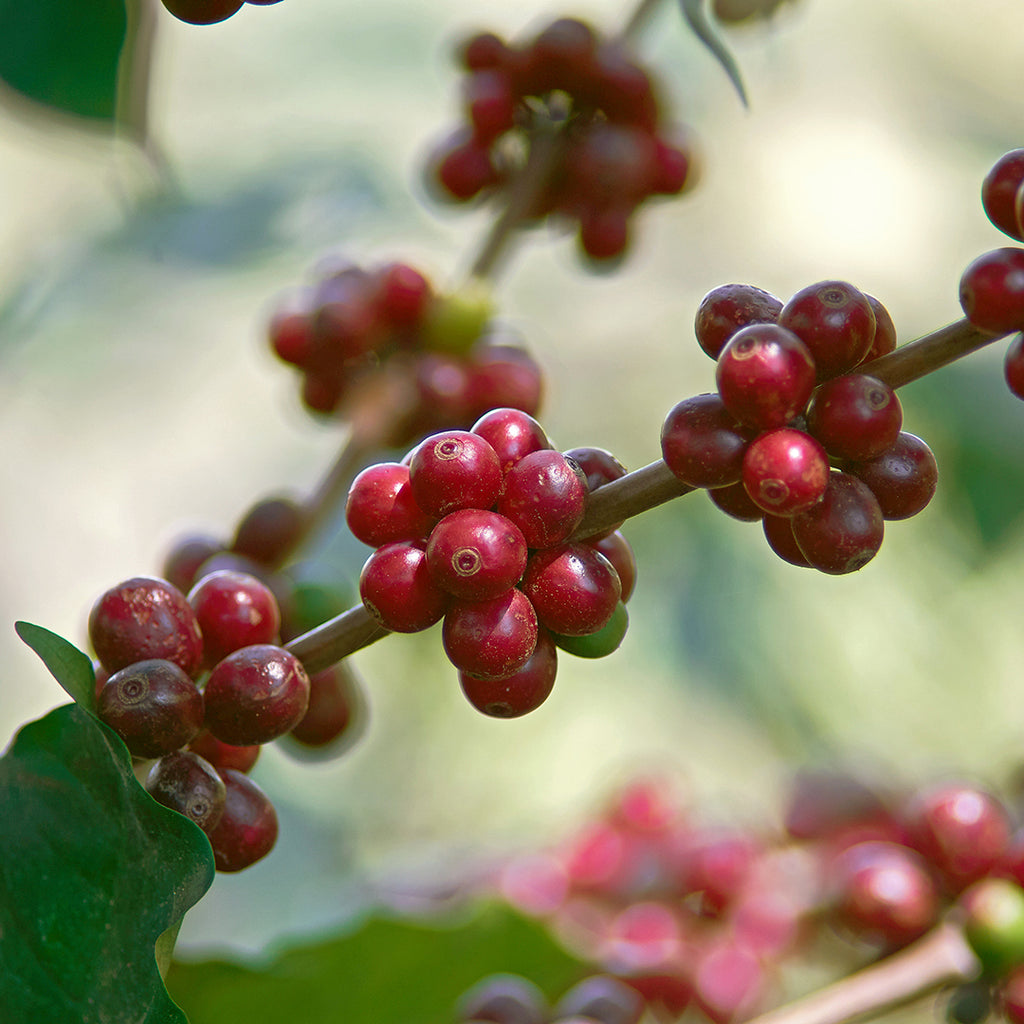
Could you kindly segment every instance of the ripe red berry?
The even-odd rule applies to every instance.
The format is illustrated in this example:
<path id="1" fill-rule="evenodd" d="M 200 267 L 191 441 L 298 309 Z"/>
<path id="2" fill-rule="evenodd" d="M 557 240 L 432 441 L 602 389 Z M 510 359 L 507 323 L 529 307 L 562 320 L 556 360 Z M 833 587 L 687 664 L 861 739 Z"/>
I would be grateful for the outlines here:
<path id="1" fill-rule="evenodd" d="M 479 678 L 460 670 L 459 678 L 462 691 L 473 707 L 487 716 L 502 718 L 519 717 L 534 710 L 544 702 L 552 691 L 557 669 L 557 650 L 548 632 L 541 629 L 533 652 L 523 666 L 509 676 L 493 679 Z"/>
<path id="2" fill-rule="evenodd" d="M 621 602 L 627 603 L 635 588 L 637 567 L 634 552 L 628 541 L 619 531 L 614 531 L 599 538 L 587 537 L 584 542 L 608 559 L 619 577 L 621 586 Z"/>
<path id="3" fill-rule="evenodd" d="M 817 389 L 807 415 L 807 430 L 821 442 L 831 456 L 865 462 L 880 455 L 894 444 L 900 432 L 903 418 L 901 404 L 892 388 L 875 378 L 862 374 L 849 374 L 828 380 Z"/>
<path id="4" fill-rule="evenodd" d="M 990 170 L 983 181 L 981 189 L 982 203 L 986 214 L 994 226 L 1016 240 L 1024 240 L 1024 233 L 1015 213 L 1015 201 L 1024 179 L 1024 149 L 1016 149 L 1006 153 L 999 158 Z"/>
<path id="5" fill-rule="evenodd" d="M 479 435 L 461 430 L 449 430 L 432 435 L 419 444 L 410 461 L 410 479 L 413 496 L 421 509 L 438 518 L 461 508 L 491 508 L 502 491 L 501 463 L 493 448 Z"/>
<path id="6" fill-rule="evenodd" d="M 162 568 L 161 577 L 186 595 L 196 581 L 200 567 L 210 558 L 225 551 L 225 544 L 217 538 L 203 534 L 190 534 L 178 539 L 167 553 Z"/>
<path id="7" fill-rule="evenodd" d="M 586 206 L 580 212 L 579 244 L 586 256 L 597 262 L 612 261 L 623 255 L 630 244 L 630 207 L 622 205 L 612 205 L 599 207 Z"/>
<path id="8" fill-rule="evenodd" d="M 364 543 L 374 547 L 398 541 L 416 541 L 425 539 L 436 520 L 421 509 L 413 496 L 408 466 L 395 462 L 384 462 L 367 467 L 356 476 L 349 489 L 345 509 L 346 522 L 354 536 Z"/>
<path id="9" fill-rule="evenodd" d="M 89 617 L 89 637 L 98 659 L 108 672 L 113 672 L 139 661 L 157 658 L 175 662 L 188 676 L 195 676 L 202 664 L 202 635 L 193 610 L 182 593 L 164 580 L 150 577 L 134 577 L 107 590 L 94 604 Z"/>
<path id="10" fill-rule="evenodd" d="M 226 789 L 219 774 L 205 759 L 193 752 L 179 750 L 164 755 L 153 766 L 145 780 L 145 788 L 159 803 L 186 816 L 205 832 L 210 833 L 222 816 L 226 800 Z"/>
<path id="11" fill-rule="evenodd" d="M 523 667 L 534 652 L 538 641 L 538 618 L 529 599 L 518 589 L 510 589 L 500 596 L 483 601 L 453 601 L 445 615 L 442 631 L 444 649 L 449 659 L 460 671 L 486 679 L 499 679 L 508 677 Z"/>
<path id="12" fill-rule="evenodd" d="M 430 283 L 418 270 L 404 263 L 394 262 L 383 267 L 377 274 L 377 291 L 376 304 L 382 318 L 394 327 L 406 328 L 420 325 L 432 297 L 432 289 Z"/>
<path id="13" fill-rule="evenodd" d="M 494 68 L 475 70 L 462 81 L 463 102 L 468 120 L 472 126 L 475 140 L 487 144 L 515 126 L 517 101 L 510 78 L 505 71 Z"/>
<path id="14" fill-rule="evenodd" d="M 1012 394 L 1019 398 L 1024 399 L 1024 333 L 1015 336 L 1008 346 L 1004 358 L 1004 378 Z"/>
<path id="15" fill-rule="evenodd" d="M 432 530 L 426 546 L 427 566 L 436 584 L 448 593 L 463 600 L 474 601 L 497 597 L 519 582 L 527 561 L 527 544 L 520 529 L 510 520 L 496 512 L 477 509 L 460 509 L 444 517 Z"/>
<path id="16" fill-rule="evenodd" d="M 448 595 L 436 584 L 427 567 L 425 550 L 422 546 L 409 542 L 385 544 L 372 554 L 364 564 L 360 575 L 359 590 L 362 601 L 372 616 L 386 628 L 396 632 L 409 633 L 426 629 L 441 619 L 448 602 Z"/>
<path id="17" fill-rule="evenodd" d="M 205 664 L 210 668 L 231 652 L 255 644 L 271 644 L 278 638 L 281 618 L 276 598 L 266 585 L 251 575 L 222 569 L 203 577 L 188 594 L 188 600 L 195 612 L 203 635 Z"/>
<path id="18" fill-rule="evenodd" d="M 583 517 L 587 495 L 586 486 L 573 466 L 562 454 L 551 449 L 543 449 L 525 456 L 506 473 L 503 491 L 497 502 L 497 510 L 518 526 L 530 548 L 543 548 L 560 542 L 570 536 Z"/>
<path id="19" fill-rule="evenodd" d="M 307 709 L 310 689 L 309 678 L 301 662 L 287 650 L 273 645 L 264 644 L 246 647 L 232 653 L 216 665 L 208 678 L 204 692 L 206 707 L 205 725 L 213 735 L 224 742 L 239 746 L 266 743 L 286 733 L 300 721 Z"/>
<path id="20" fill-rule="evenodd" d="M 247 557 L 260 564 L 272 567 L 282 561 L 301 538 L 306 524 L 306 515 L 301 505 L 293 499 L 285 497 L 275 497 L 261 500 L 253 505 L 245 514 L 238 524 L 230 549 L 233 553 Z"/>
<path id="21" fill-rule="evenodd" d="M 1024 249 L 1005 247 L 985 253 L 974 260 L 963 273 L 960 283 L 960 303 L 966 317 L 978 328 L 998 334 L 1024 329 Z"/>
<path id="22" fill-rule="evenodd" d="M 310 697 L 306 713 L 290 732 L 290 737 L 305 747 L 323 748 L 333 744 L 342 736 L 346 737 L 345 746 L 354 736 L 353 729 L 358 730 L 365 712 L 365 700 L 358 677 L 346 661 L 310 676 Z"/>
<path id="23" fill-rule="evenodd" d="M 242 7 L 245 0 L 162 0 L 164 6 L 173 16 L 186 23 L 196 25 L 208 25 L 223 21 L 231 17 Z"/>
<path id="24" fill-rule="evenodd" d="M 936 491 L 938 475 L 937 464 L 934 454 L 925 442 L 913 434 L 901 432 L 894 443 L 883 453 L 873 459 L 863 462 L 851 462 L 846 467 L 846 471 L 862 480 L 871 490 L 878 502 L 884 519 L 899 520 L 911 517 L 927 506 Z"/>
<path id="25" fill-rule="evenodd" d="M 595 633 L 606 625 L 615 611 L 621 597 L 621 583 L 611 563 L 593 547 L 585 544 L 565 544 L 541 550 L 532 555 L 520 586 L 532 603 L 541 624 L 555 633 L 570 636 L 582 636 Z"/>
<path id="26" fill-rule="evenodd" d="M 791 516 L 809 509 L 821 499 L 829 480 L 829 461 L 824 449 L 818 441 L 802 431 L 786 427 L 762 433 L 748 445 L 742 461 L 742 478 L 744 486 L 751 499 L 765 511 L 776 516 Z"/>
<path id="27" fill-rule="evenodd" d="M 501 407 L 486 412 L 471 426 L 471 432 L 484 438 L 494 449 L 499 458 L 503 475 L 521 459 L 535 451 L 549 449 L 551 445 L 543 428 L 533 417 L 517 408 Z"/>
<path id="28" fill-rule="evenodd" d="M 761 517 L 763 533 L 772 551 L 785 562 L 800 567 L 809 567 L 812 565 L 800 549 L 793 532 L 793 517 L 767 514 L 762 512 Z"/>
<path id="29" fill-rule="evenodd" d="M 741 480 L 739 483 L 713 489 L 706 492 L 714 505 L 731 517 L 741 521 L 750 522 L 756 522 L 761 520 L 765 514 L 764 510 L 751 499 Z"/>
<path id="30" fill-rule="evenodd" d="M 261 746 L 256 744 L 242 745 L 227 744 L 213 736 L 208 730 L 204 729 L 189 742 L 188 749 L 197 754 L 219 772 L 229 768 L 245 773 L 251 770 L 259 758 Z"/>
<path id="31" fill-rule="evenodd" d="M 247 776 L 230 768 L 221 773 L 225 788 L 225 806 L 220 821 L 210 834 L 216 870 L 223 872 L 237 872 L 249 867 L 268 854 L 275 844 L 278 833 L 278 821 L 275 809 L 263 790 Z"/>
<path id="32" fill-rule="evenodd" d="M 703 394 L 680 401 L 669 413 L 661 428 L 661 450 L 666 465 L 683 482 L 694 488 L 716 488 L 738 483 L 742 476 L 743 456 L 751 436 L 726 408 L 718 394 Z"/>
<path id="33" fill-rule="evenodd" d="M 776 322 L 783 306 L 782 301 L 767 291 L 748 284 L 727 284 L 718 287 L 706 294 L 699 305 L 695 319 L 695 333 L 698 344 L 707 355 L 716 360 L 727 343 L 738 330 L 751 324 Z"/>
<path id="34" fill-rule="evenodd" d="M 513 345 L 500 344 L 486 338 L 471 349 L 467 366 L 468 379 L 466 399 L 470 414 L 469 418 L 478 417 L 493 409 L 511 406 L 535 417 L 540 408 L 543 389 L 543 376 L 539 365 L 526 351 Z"/>
<path id="35" fill-rule="evenodd" d="M 864 293 L 875 315 L 875 332 L 872 344 L 862 360 L 862 364 L 867 364 L 875 359 L 894 351 L 897 346 L 897 332 L 891 316 L 885 306 L 876 298 L 870 294 Z"/>
<path id="36" fill-rule="evenodd" d="M 435 159 L 434 172 L 437 181 L 449 198 L 458 201 L 468 201 L 485 189 L 495 185 L 500 179 L 486 143 L 462 136 L 457 136 L 444 145 Z"/>

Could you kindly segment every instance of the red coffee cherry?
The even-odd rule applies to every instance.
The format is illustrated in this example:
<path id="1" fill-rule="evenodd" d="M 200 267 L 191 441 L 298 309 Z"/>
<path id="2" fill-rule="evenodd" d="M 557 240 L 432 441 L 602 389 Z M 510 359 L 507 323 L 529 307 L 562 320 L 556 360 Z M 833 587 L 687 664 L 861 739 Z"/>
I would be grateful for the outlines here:
<path id="1" fill-rule="evenodd" d="M 200 567 L 210 558 L 225 551 L 225 544 L 216 538 L 203 534 L 191 534 L 179 538 L 167 553 L 162 568 L 161 577 L 186 595 L 196 581 Z"/>
<path id="2" fill-rule="evenodd" d="M 621 598 L 621 583 L 611 563 L 593 547 L 585 544 L 565 544 L 541 550 L 532 555 L 520 585 L 523 592 L 530 600 L 542 625 L 555 633 L 570 636 L 583 636 L 597 632 L 608 623 Z"/>
<path id="3" fill-rule="evenodd" d="M 698 308 L 695 319 L 695 332 L 697 341 L 703 351 L 713 359 L 717 360 L 723 348 L 738 330 L 751 324 L 766 323 L 775 323 L 783 307 L 782 301 L 767 291 L 748 284 L 727 284 L 715 288 L 704 296 Z"/>
<path id="4" fill-rule="evenodd" d="M 365 712 L 365 700 L 358 677 L 346 661 L 310 676 L 310 697 L 306 713 L 290 732 L 290 737 L 305 747 L 322 748 L 335 743 L 342 735 L 351 738 L 353 728 L 361 725 L 360 718 Z"/>
<path id="5" fill-rule="evenodd" d="M 528 551 L 522 532 L 514 523 L 499 513 L 475 509 L 460 509 L 443 518 L 431 532 L 426 548 L 427 566 L 435 582 L 440 588 L 462 600 L 475 601 L 497 597 L 518 583 L 526 566 Z"/>
<path id="6" fill-rule="evenodd" d="M 208 730 L 204 729 L 189 742 L 188 749 L 198 755 L 220 773 L 229 768 L 245 773 L 249 772 L 259 758 L 261 746 L 257 744 L 239 745 L 224 743 L 212 735 Z"/>
<path id="7" fill-rule="evenodd" d="M 866 296 L 852 285 L 842 281 L 823 281 L 800 290 L 786 303 L 779 315 L 778 324 L 796 334 L 808 347 L 817 369 L 818 380 L 823 381 L 849 371 L 862 361 L 872 346 L 875 332 L 874 312 Z"/>
<path id="8" fill-rule="evenodd" d="M 560 452 L 545 448 L 527 455 L 512 467 L 505 476 L 503 492 L 497 501 L 497 510 L 518 526 L 530 548 L 543 548 L 567 539 L 582 520 L 587 494 L 585 485 L 573 467 Z"/>
<path id="9" fill-rule="evenodd" d="M 724 937 L 710 943 L 698 953 L 693 972 L 694 1000 L 707 1017 L 715 1024 L 727 1024 L 735 1020 L 743 1020 L 754 1016 L 765 997 L 768 981 L 764 965 L 754 951 L 734 943 Z"/>
<path id="10" fill-rule="evenodd" d="M 246 745 L 266 743 L 288 732 L 301 720 L 307 709 L 310 690 L 309 678 L 301 662 L 286 649 L 270 645 L 253 645 L 234 652 L 217 664 L 209 676 L 204 692 L 206 707 L 205 725 L 216 738 L 233 745 Z"/>
<path id="11" fill-rule="evenodd" d="M 829 464 L 827 454 L 819 442 L 802 431 L 790 428 L 781 428 L 763 433 L 750 443 L 744 455 L 742 465 L 742 482 L 750 498 L 765 511 L 776 516 L 791 516 L 809 509 L 821 499 L 829 480 Z"/>
<path id="12" fill-rule="evenodd" d="M 223 813 L 226 800 L 226 790 L 222 779 L 210 764 L 194 752 L 178 750 L 164 755 L 152 767 L 145 781 L 145 788 L 159 803 L 186 816 L 208 834 L 215 828 Z"/>
<path id="13" fill-rule="evenodd" d="M 381 317 L 394 327 L 407 328 L 420 326 L 433 296 L 431 285 L 424 275 L 408 264 L 393 262 L 380 269 L 376 274 L 377 290 L 376 304 Z"/>
<path id="14" fill-rule="evenodd" d="M 458 132 L 439 148 L 432 163 L 434 178 L 449 198 L 462 202 L 470 200 L 484 190 L 498 183 L 501 177 L 491 158 L 488 143 L 476 140 L 472 136 Z"/>
<path id="15" fill-rule="evenodd" d="M 204 699 L 194 682 L 177 664 L 161 659 L 148 659 L 133 664 L 111 674 L 98 695 L 96 715 L 119 735 L 134 757 L 156 758 L 183 746 L 202 729 L 204 714 Z"/>
<path id="16" fill-rule="evenodd" d="M 883 541 L 884 523 L 880 508 L 872 492 L 862 481 L 847 473 L 832 471 L 824 494 L 818 503 L 793 517 L 793 532 L 800 549 L 814 568 L 829 574 L 838 575 L 858 570 L 874 557 Z"/>
<path id="17" fill-rule="evenodd" d="M 372 616 L 386 628 L 396 632 L 409 633 L 426 629 L 441 619 L 448 604 L 449 597 L 435 582 L 427 566 L 425 550 L 422 546 L 409 542 L 382 545 L 365 562 L 360 575 L 359 590 L 362 601 Z"/>
<path id="18" fill-rule="evenodd" d="M 756 522 L 761 520 L 765 514 L 764 510 L 751 499 L 741 480 L 739 483 L 713 489 L 706 492 L 714 505 L 731 517 L 743 522 Z"/>
<path id="19" fill-rule="evenodd" d="M 164 6 L 169 13 L 180 20 L 192 25 L 208 25 L 223 21 L 231 17 L 242 7 L 245 0 L 162 0 Z"/>
<path id="20" fill-rule="evenodd" d="M 871 460 L 846 464 L 846 471 L 868 485 L 878 501 L 884 520 L 901 520 L 915 515 L 926 507 L 936 491 L 938 475 L 936 459 L 928 445 L 918 437 L 906 432 L 901 432 L 894 443 L 883 453 Z"/>
<path id="21" fill-rule="evenodd" d="M 367 467 L 356 476 L 349 489 L 345 510 L 346 522 L 354 536 L 365 544 L 375 547 L 394 542 L 407 541 L 418 541 L 427 537 L 436 520 L 421 509 L 414 499 L 410 479 L 409 467 L 396 462 L 386 462 Z"/>
<path id="22" fill-rule="evenodd" d="M 635 588 L 637 567 L 634 552 L 627 539 L 618 530 L 598 538 L 586 538 L 584 543 L 596 550 L 610 562 L 619 578 L 621 586 L 621 602 L 627 603 Z"/>
<path id="23" fill-rule="evenodd" d="M 538 631 L 536 647 L 524 665 L 509 676 L 493 679 L 478 678 L 460 670 L 459 678 L 462 691 L 472 706 L 485 715 L 500 718 L 519 717 L 534 710 L 544 702 L 552 691 L 557 669 L 557 649 L 546 629 Z"/>
<path id="24" fill-rule="evenodd" d="M 243 647 L 276 642 L 278 635 L 281 619 L 276 597 L 266 585 L 251 575 L 226 570 L 222 570 L 203 577 L 188 594 L 188 600 L 195 612 L 203 635 L 205 665 L 212 667 L 228 654 Z"/>
<path id="25" fill-rule="evenodd" d="M 481 143 L 490 143 L 500 135 L 514 127 L 516 122 L 517 99 L 509 76 L 502 70 L 490 68 L 477 70 L 464 78 L 462 82 L 462 97 L 467 119 L 472 126 L 474 139 Z"/>
<path id="26" fill-rule="evenodd" d="M 885 306 L 876 298 L 869 294 L 865 293 L 865 297 L 869 302 L 875 317 L 875 334 L 871 345 L 861 363 L 866 364 L 875 359 L 894 351 L 897 346 L 897 332 L 891 316 Z"/>
<path id="27" fill-rule="evenodd" d="M 785 562 L 800 567 L 811 567 L 811 563 L 800 549 L 793 532 L 793 516 L 780 516 L 762 513 L 761 517 L 763 533 L 772 551 Z"/>
<path id="28" fill-rule="evenodd" d="M 427 513 L 438 518 L 461 508 L 491 508 L 502 491 L 501 463 L 493 448 L 480 435 L 460 430 L 452 430 L 430 435 L 416 449 L 409 466 L 411 487 L 416 503 Z"/>
<path id="29" fill-rule="evenodd" d="M 301 537 L 306 525 L 306 514 L 301 505 L 292 499 L 284 497 L 276 497 L 262 500 L 253 505 L 240 520 L 230 547 L 231 551 L 266 566 L 273 567 L 283 561 Z"/>
<path id="30" fill-rule="evenodd" d="M 813 392 L 815 380 L 815 363 L 808 348 L 791 332 L 776 324 L 754 324 L 740 329 L 734 334 L 719 355 L 716 368 L 716 384 L 724 405 L 735 418 L 745 425 L 760 430 L 784 426 L 803 411 Z"/>
<path id="31" fill-rule="evenodd" d="M 980 255 L 965 269 L 960 282 L 960 303 L 966 317 L 978 328 L 998 334 L 1024 329 L 1024 249 L 1005 247 Z"/>
<path id="32" fill-rule="evenodd" d="M 1024 399 L 1024 334 L 1017 334 L 1012 340 L 1007 348 L 1004 358 L 1004 378 L 1012 394 L 1019 398 Z"/>
<path id="33" fill-rule="evenodd" d="M 225 806 L 220 820 L 209 836 L 214 854 L 216 871 L 235 872 L 243 870 L 266 856 L 274 846 L 278 833 L 278 821 L 275 809 L 263 790 L 247 776 L 230 768 L 221 773 L 225 788 Z"/>
<path id="34" fill-rule="evenodd" d="M 999 158 L 990 170 L 983 181 L 981 189 L 982 203 L 986 214 L 994 226 L 1016 240 L 1024 240 L 1024 234 L 1015 212 L 1015 201 L 1024 179 L 1024 149 L 1016 149 L 1006 153 Z"/>
<path id="35" fill-rule="evenodd" d="M 580 226 L 578 240 L 584 254 L 592 260 L 598 262 L 612 261 L 623 255 L 630 245 L 630 218 L 631 210 L 628 206 L 614 205 L 601 207 L 584 206 L 579 213 Z"/>
<path id="36" fill-rule="evenodd" d="M 543 375 L 537 362 L 522 348 L 485 339 L 471 349 L 467 366 L 468 379 L 466 397 L 470 420 L 496 408 L 507 407 L 516 408 L 534 417 L 539 412 L 543 391 Z"/>
<path id="37" fill-rule="evenodd" d="M 743 456 L 751 437 L 726 408 L 718 394 L 703 394 L 686 399 L 674 406 L 664 421 L 661 431 L 661 448 L 664 461 L 671 471 L 687 485 L 697 488 L 717 488 L 740 482 L 742 475 Z"/>
<path id="38" fill-rule="evenodd" d="M 460 64 L 467 70 L 479 70 L 487 68 L 499 68 L 507 66 L 513 56 L 506 43 L 492 32 L 482 32 L 474 35 L 465 40 L 458 49 L 457 58 Z"/>
<path id="39" fill-rule="evenodd" d="M 545 432 L 539 423 L 531 416 L 519 409 L 506 407 L 492 409 L 477 420 L 471 428 L 471 432 L 484 438 L 494 449 L 498 456 L 503 474 L 524 457 L 535 451 L 551 448 Z"/>
<path id="40" fill-rule="evenodd" d="M 107 590 L 94 604 L 89 617 L 89 637 L 99 661 L 109 673 L 142 660 L 165 659 L 174 662 L 189 676 L 195 676 L 202 664 L 202 636 L 194 613 L 183 594 L 164 580 L 150 577 L 134 577 Z"/>
<path id="41" fill-rule="evenodd" d="M 442 629 L 443 646 L 449 659 L 456 668 L 468 674 L 486 679 L 499 679 L 508 677 L 523 667 L 534 652 L 538 641 L 538 619 L 531 602 L 520 590 L 510 589 L 500 596 L 483 601 L 454 601 L 446 612 Z"/>
<path id="42" fill-rule="evenodd" d="M 894 444 L 900 432 L 903 418 L 901 404 L 892 388 L 875 378 L 862 374 L 850 374 L 828 380 L 817 389 L 807 415 L 807 430 L 820 441 L 831 456 L 865 462 L 880 455 Z"/>

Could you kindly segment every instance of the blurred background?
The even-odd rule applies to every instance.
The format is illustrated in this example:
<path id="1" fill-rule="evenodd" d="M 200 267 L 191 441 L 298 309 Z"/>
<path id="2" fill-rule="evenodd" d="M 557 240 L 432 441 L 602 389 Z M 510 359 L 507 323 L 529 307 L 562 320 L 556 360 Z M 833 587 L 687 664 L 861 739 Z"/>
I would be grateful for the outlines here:
<path id="1" fill-rule="evenodd" d="M 0 110 L 0 480 L 0 665 L 0 743 L 67 698 L 10 627 L 25 618 L 82 644 L 92 601 L 121 578 L 156 572 L 169 543 L 185 529 L 225 533 L 256 497 L 313 488 L 345 438 L 342 425 L 314 422 L 300 409 L 295 376 L 268 352 L 265 318 L 279 293 L 304 282 L 324 254 L 342 252 L 359 262 L 409 260 L 443 286 L 463 275 L 488 224 L 486 213 L 433 206 L 420 182 L 422 155 L 456 120 L 458 77 L 450 56 L 459 38 L 482 27 L 512 38 L 564 13 L 616 28 L 627 9 L 604 0 L 562 9 L 539 3 L 286 0 L 205 28 L 184 26 L 158 7 L 151 82 L 151 129 L 175 187 L 131 143 L 37 114 L 6 95 Z M 343 920 L 362 905 L 367 877 L 398 895 L 448 883 L 489 851 L 536 846 L 588 813 L 611 787 L 641 771 L 675 774 L 702 818 L 772 822 L 791 770 L 806 763 L 854 762 L 906 782 L 951 773 L 1011 786 L 1024 743 L 1018 587 L 1024 565 L 1024 409 L 1002 385 L 1000 345 L 901 391 L 906 427 L 931 444 L 940 463 L 939 495 L 918 519 L 890 525 L 880 556 L 859 574 L 835 579 L 785 565 L 770 553 L 758 528 L 730 520 L 694 494 L 627 524 L 640 569 L 628 636 L 617 654 L 597 663 L 563 657 L 554 693 L 540 710 L 514 722 L 485 719 L 464 701 L 436 631 L 388 639 L 354 658 L 367 684 L 370 711 L 363 740 L 338 761 L 310 765 L 268 748 L 254 774 L 280 809 L 282 834 L 273 856 L 240 876 L 222 876 L 184 924 L 179 949 L 247 948 Z M 580 265 L 572 237 L 530 233 L 497 290 L 501 313 L 520 328 L 549 378 L 541 419 L 557 447 L 603 446 L 633 469 L 657 459 L 662 418 L 679 399 L 713 389 L 713 366 L 693 342 L 693 313 L 705 292 L 730 280 L 754 283 L 784 298 L 813 281 L 841 277 L 882 299 L 904 342 L 960 317 L 956 285 L 968 261 L 1006 241 L 986 220 L 978 197 L 981 179 L 1001 153 L 1021 145 L 1019 4 L 1006 0 L 937 4 L 923 0 L 794 0 L 769 23 L 723 30 L 752 99 L 745 111 L 721 70 L 666 3 L 641 36 L 640 49 L 659 74 L 675 113 L 698 137 L 701 181 L 692 193 L 640 211 L 633 251 L 618 273 L 593 275 Z M 329 572 L 355 578 L 367 550 L 344 539 L 333 548 Z"/>

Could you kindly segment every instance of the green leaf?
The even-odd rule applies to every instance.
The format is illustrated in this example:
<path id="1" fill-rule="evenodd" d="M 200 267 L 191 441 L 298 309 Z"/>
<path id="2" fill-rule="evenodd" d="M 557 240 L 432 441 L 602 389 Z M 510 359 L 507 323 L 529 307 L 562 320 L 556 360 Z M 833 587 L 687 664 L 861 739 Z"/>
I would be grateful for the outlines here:
<path id="1" fill-rule="evenodd" d="M 162 982 L 154 950 L 157 939 L 203 896 L 213 879 L 213 854 L 206 836 L 186 818 L 156 803 L 136 781 L 127 749 L 114 733 L 73 703 L 23 727 L 0 762 L 0 808 L 5 823 L 0 836 L 0 1015 L 5 1024 L 76 1021 L 85 1024 L 130 1020 L 134 1024 L 185 1024 L 186 1018 L 172 1002 Z"/>
<path id="2" fill-rule="evenodd" d="M 96 686 L 95 673 L 91 659 L 68 641 L 43 627 L 19 620 L 15 625 L 15 630 L 20 638 L 39 656 L 55 679 L 73 699 L 91 713 L 95 713 L 96 705 L 95 692 Z"/>
<path id="3" fill-rule="evenodd" d="M 0 77 L 6 85 L 28 99 L 57 111 L 95 121 L 113 123 L 117 113 L 119 64 L 127 32 L 128 20 L 124 0 L 0 0 Z"/>
<path id="4" fill-rule="evenodd" d="M 306 1024 L 450 1024 L 457 998 L 481 977 L 498 972 L 520 973 L 537 983 L 551 998 L 559 995 L 583 974 L 585 968 L 554 943 L 544 928 L 504 907 L 490 906 L 466 920 L 443 927 L 378 917 L 369 919 L 356 933 L 287 950 L 263 968 L 251 968 L 223 961 L 188 964 L 175 962 L 167 976 L 168 988 L 194 1024 L 215 1024 L 243 1020 L 248 1024 L 278 1024 L 297 1015 Z"/>
<path id="5" fill-rule="evenodd" d="M 680 0 L 683 15 L 691 30 L 720 63 L 737 91 L 744 106 L 749 106 L 745 89 L 739 68 L 735 60 L 714 32 L 705 10 L 705 0 Z"/>

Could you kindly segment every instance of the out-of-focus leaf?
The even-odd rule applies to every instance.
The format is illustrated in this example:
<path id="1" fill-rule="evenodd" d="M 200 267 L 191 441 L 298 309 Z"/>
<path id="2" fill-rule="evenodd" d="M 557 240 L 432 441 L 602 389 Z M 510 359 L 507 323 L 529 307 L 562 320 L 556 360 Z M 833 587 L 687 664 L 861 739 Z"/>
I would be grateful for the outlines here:
<path id="1" fill-rule="evenodd" d="M 457 998 L 481 977 L 498 972 L 520 973 L 534 981 L 552 998 L 578 979 L 585 969 L 559 947 L 542 927 L 502 907 L 489 907 L 465 921 L 443 927 L 384 918 L 370 918 L 355 933 L 288 950 L 261 969 L 225 962 L 175 963 L 167 976 L 168 988 L 194 1024 L 216 1024 L 237 1020 L 252 1024 L 277 1024 L 284 1019 L 297 1019 L 307 1024 L 450 1024 Z"/>
<path id="2" fill-rule="evenodd" d="M 15 629 L 19 637 L 39 656 L 56 680 L 75 701 L 91 712 L 95 712 L 96 702 L 95 697 L 96 679 L 91 659 L 68 641 L 43 627 L 26 622 L 20 621 L 15 623 Z"/>
<path id="3" fill-rule="evenodd" d="M 0 842 L 0 1019 L 9 1024 L 74 1021 L 78 1024 L 130 1021 L 140 1024 L 184 1024 L 186 1019 L 169 997 L 161 979 L 154 950 L 157 941 L 205 893 L 213 879 L 213 856 L 207 837 L 185 817 L 156 803 L 136 781 L 128 752 L 117 735 L 73 703 L 23 727 L 0 762 L 0 807 L 4 822 Z"/>
<path id="4" fill-rule="evenodd" d="M 723 68 L 739 95 L 745 107 L 749 105 L 741 74 L 737 63 L 716 34 L 707 16 L 705 5 L 706 0 L 680 0 L 681 10 L 686 21 L 692 31 L 717 60 Z"/>

